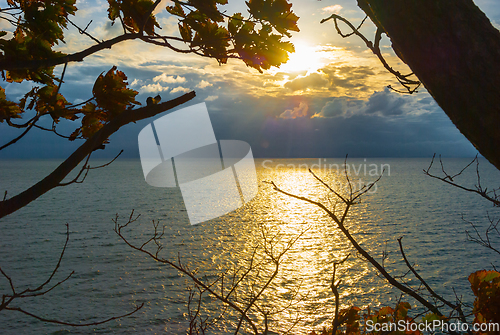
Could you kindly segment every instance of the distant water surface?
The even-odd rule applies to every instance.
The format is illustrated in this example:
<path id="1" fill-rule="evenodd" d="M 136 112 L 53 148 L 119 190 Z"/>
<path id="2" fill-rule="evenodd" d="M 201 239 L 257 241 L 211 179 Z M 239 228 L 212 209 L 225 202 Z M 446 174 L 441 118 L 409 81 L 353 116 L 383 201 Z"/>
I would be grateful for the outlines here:
<path id="1" fill-rule="evenodd" d="M 299 289 L 298 301 L 285 312 L 275 316 L 270 328 L 281 333 L 299 318 L 292 334 L 305 334 L 330 323 L 334 308 L 334 297 L 329 288 L 333 262 L 352 254 L 336 276 L 343 281 L 340 289 L 342 306 L 378 307 L 384 304 L 394 304 L 399 296 L 376 273 L 369 264 L 361 260 L 331 220 L 318 207 L 278 193 L 265 181 L 273 181 L 284 190 L 333 205 L 334 200 L 306 169 L 311 168 L 323 179 L 344 193 L 345 178 L 341 170 L 343 159 L 255 160 L 260 187 L 258 196 L 239 210 L 192 227 L 189 223 L 180 192 L 176 189 L 150 187 L 144 180 L 139 160 L 119 160 L 106 168 L 90 172 L 84 183 L 55 189 L 0 222 L 0 266 L 13 280 L 18 290 L 39 285 L 47 279 L 56 263 L 65 240 L 65 224 L 69 223 L 71 239 L 54 284 L 75 270 L 73 277 L 45 296 L 13 303 L 39 316 L 73 322 L 92 322 L 132 311 L 135 305 L 145 302 L 145 307 L 131 317 L 89 328 L 75 328 L 44 323 L 16 312 L 0 311 L 0 333 L 5 334 L 184 334 L 186 327 L 187 280 L 174 270 L 132 250 L 113 231 L 115 214 L 126 220 L 132 210 L 142 217 L 123 232 L 135 243 L 146 241 L 153 233 L 152 219 L 165 226 L 163 257 L 171 259 L 178 257 L 209 277 L 232 264 L 244 263 L 255 244 L 261 242 L 262 226 L 270 236 L 278 234 L 284 243 L 304 232 L 287 254 L 277 277 L 263 299 L 274 306 L 288 306 L 294 289 Z M 422 171 L 429 165 L 430 159 L 348 159 L 351 181 L 371 182 L 385 169 L 384 175 L 372 192 L 353 208 L 347 222 L 348 229 L 375 258 L 381 260 L 384 253 L 389 253 L 384 265 L 395 275 L 404 271 L 396 239 L 402 235 L 407 255 L 424 278 L 440 293 L 453 300 L 453 287 L 469 303 L 473 301 L 467 279 L 471 272 L 497 265 L 494 254 L 466 239 L 465 230 L 471 226 L 461 218 L 473 222 L 484 232 L 489 223 L 486 215 L 499 217 L 498 210 L 479 197 L 425 176 Z M 0 191 L 8 190 L 8 197 L 16 194 L 39 180 L 57 166 L 57 161 L 26 161 L 0 160 Z M 481 183 L 491 189 L 500 185 L 499 171 L 481 159 Z M 458 172 L 471 160 L 446 158 L 445 165 L 450 172 Z M 230 314 L 212 334 L 234 333 L 234 320 Z M 477 182 L 474 167 L 458 181 L 471 187 Z M 10 292 L 8 283 L 3 276 L 0 280 L 0 293 Z M 207 313 L 214 312 L 207 300 Z M 441 167 L 437 164 L 434 171 L 438 173 Z"/>

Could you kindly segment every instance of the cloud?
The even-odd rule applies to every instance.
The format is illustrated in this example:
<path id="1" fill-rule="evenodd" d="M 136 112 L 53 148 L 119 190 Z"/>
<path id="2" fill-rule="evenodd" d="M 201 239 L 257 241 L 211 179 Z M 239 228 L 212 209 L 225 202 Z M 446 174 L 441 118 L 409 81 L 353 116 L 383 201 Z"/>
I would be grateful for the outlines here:
<path id="1" fill-rule="evenodd" d="M 165 91 L 169 89 L 169 87 L 163 87 L 158 83 L 156 84 L 150 84 L 142 87 L 141 90 L 143 92 L 148 93 L 152 93 Z"/>
<path id="2" fill-rule="evenodd" d="M 132 83 L 129 85 L 132 87 L 139 87 L 143 85 L 143 81 L 142 80 L 134 79 Z"/>
<path id="3" fill-rule="evenodd" d="M 392 92 L 386 87 L 383 92 L 376 92 L 367 100 L 365 114 L 373 114 L 378 113 L 385 116 L 389 116 L 400 115 L 404 113 L 403 107 L 407 104 L 407 100 L 400 95 L 398 95 Z"/>
<path id="4" fill-rule="evenodd" d="M 343 7 L 340 5 L 330 5 L 332 6 L 323 7 L 321 11 L 331 13 L 338 14 Z"/>
<path id="5" fill-rule="evenodd" d="M 340 97 L 342 98 L 335 98 L 332 100 L 327 102 L 320 112 L 313 115 L 312 118 L 322 117 L 327 118 L 339 117 L 340 116 L 347 117 L 347 102 L 346 98 Z"/>
<path id="6" fill-rule="evenodd" d="M 183 93 L 188 92 L 191 90 L 189 88 L 185 88 L 181 86 L 179 86 L 172 89 L 173 90 L 169 93 L 185 92 Z"/>
<path id="7" fill-rule="evenodd" d="M 338 118 L 336 117 L 350 118 L 356 115 L 374 115 L 386 118 L 397 117 L 404 115 L 412 115 L 416 116 L 428 113 L 432 113 L 435 109 L 431 99 L 429 102 L 429 97 L 422 98 L 416 97 L 404 97 L 391 91 L 387 87 L 382 91 L 379 92 L 375 91 L 367 100 L 363 100 L 346 97 L 336 97 L 326 103 L 322 108 L 320 112 L 313 115 L 312 118 Z"/>
<path id="8" fill-rule="evenodd" d="M 328 80 L 320 73 L 315 72 L 305 77 L 299 77 L 286 83 L 285 83 L 284 87 L 292 91 L 305 90 L 309 88 L 319 88 L 328 86 Z"/>
<path id="9" fill-rule="evenodd" d="M 319 70 L 324 73 L 329 82 L 330 90 L 336 90 L 339 88 L 349 88 L 362 89 L 366 88 L 367 82 L 370 77 L 375 76 L 375 74 L 372 69 L 368 66 L 343 66 L 330 65 Z"/>
<path id="10" fill-rule="evenodd" d="M 212 86 L 212 84 L 204 80 L 202 80 L 196 87 L 200 88 L 202 89 L 207 87 Z"/>
<path id="11" fill-rule="evenodd" d="M 154 83 L 155 82 L 174 83 L 182 83 L 186 82 L 186 78 L 185 78 L 181 76 L 175 76 L 177 77 L 167 75 L 164 73 L 160 75 L 153 78 Z"/>
<path id="12" fill-rule="evenodd" d="M 215 95 L 210 95 L 212 96 L 208 96 L 205 100 L 206 101 L 213 101 L 219 98 L 219 97 Z"/>
<path id="13" fill-rule="evenodd" d="M 303 102 L 300 102 L 298 106 L 292 109 L 288 109 L 283 112 L 279 117 L 279 118 L 288 119 L 293 119 L 301 117 L 305 117 L 309 114 L 307 113 L 309 108 L 307 104 Z"/>

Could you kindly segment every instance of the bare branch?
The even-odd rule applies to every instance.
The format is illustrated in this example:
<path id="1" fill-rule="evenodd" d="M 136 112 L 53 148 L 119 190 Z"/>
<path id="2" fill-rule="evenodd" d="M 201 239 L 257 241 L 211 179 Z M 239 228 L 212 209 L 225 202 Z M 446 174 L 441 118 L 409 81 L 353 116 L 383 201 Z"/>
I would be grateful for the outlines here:
<path id="1" fill-rule="evenodd" d="M 496 234 L 497 238 L 500 237 L 500 231 L 498 230 L 498 226 L 500 223 L 500 219 L 496 220 L 496 221 L 488 215 L 488 219 L 490 223 L 488 227 L 485 232 L 484 237 L 480 234 L 475 224 L 471 222 L 468 222 L 472 227 L 474 231 L 474 236 L 468 231 L 466 229 L 466 233 L 468 240 L 474 242 L 495 252 L 500 254 L 500 250 L 493 246 L 491 240 L 490 235 L 493 231 Z M 462 214 L 462 220 L 465 221 L 465 220 Z"/>
<path id="2" fill-rule="evenodd" d="M 339 262 L 334 262 L 333 265 L 333 270 L 332 279 L 330 287 L 335 296 L 335 307 L 334 318 L 332 324 L 332 334 L 336 334 L 337 333 L 337 329 L 340 325 L 339 314 L 340 301 L 340 297 L 338 289 L 341 283 L 341 279 L 336 283 L 335 284 L 336 279 L 336 275 L 337 267 L 342 264 L 347 260 L 350 255 L 349 253 L 344 259 Z"/>
<path id="3" fill-rule="evenodd" d="M 352 192 L 351 195 L 344 202 L 345 207 L 341 219 L 321 203 L 310 199 L 292 194 L 282 190 L 273 182 L 270 183 L 276 191 L 297 199 L 305 201 L 315 205 L 322 209 L 337 225 L 338 227 L 354 247 L 359 254 L 373 265 L 382 276 L 393 286 L 416 300 L 425 307 L 437 315 L 442 316 L 443 315 L 435 304 L 433 304 L 417 293 L 412 289 L 401 283 L 388 273 L 383 266 L 368 253 L 357 241 L 351 234 L 345 226 L 345 219 L 352 205 L 354 204 L 353 197 L 359 196 Z"/>
<path id="4" fill-rule="evenodd" d="M 41 317 L 17 307 L 6 307 L 5 310 L 17 311 L 27 315 L 44 322 L 65 325 L 75 327 L 85 327 L 98 325 L 110 322 L 111 321 L 123 318 L 131 315 L 135 313 L 143 307 L 144 303 L 140 305 L 136 306 L 134 310 L 126 314 L 118 316 L 111 317 L 107 319 L 101 321 L 86 323 L 74 323 L 62 321 L 54 319 L 49 319 Z"/>
<path id="5" fill-rule="evenodd" d="M 479 169 L 479 161 L 477 156 L 466 166 L 459 172 L 453 175 L 450 175 L 445 171 L 441 156 L 439 158 L 440 163 L 442 172 L 444 176 L 443 177 L 432 174 L 430 171 L 434 163 L 435 153 L 428 168 L 423 170 L 425 175 L 442 181 L 448 184 L 468 192 L 479 194 L 480 196 L 493 203 L 493 205 L 497 207 L 500 206 L 500 200 L 496 193 L 497 190 L 488 191 L 488 189 L 482 187 L 480 178 Z M 456 183 L 454 179 L 462 174 L 466 169 L 470 167 L 476 161 L 476 173 L 478 181 L 474 189 L 466 187 Z"/>
<path id="6" fill-rule="evenodd" d="M 385 33 L 381 28 L 377 28 L 375 36 L 375 43 L 372 42 L 365 37 L 359 30 L 362 25 L 365 21 L 367 17 L 366 16 L 357 28 L 348 20 L 336 14 L 332 14 L 331 16 L 325 19 L 321 20 L 320 24 L 329 21 L 327 20 L 333 19 L 337 33 L 344 38 L 346 38 L 355 35 L 362 39 L 366 45 L 378 58 L 386 70 L 393 74 L 399 82 L 407 91 L 400 91 L 396 90 L 389 85 L 388 88 L 392 89 L 400 93 L 406 93 L 410 94 L 415 93 L 422 83 L 417 80 L 412 80 L 408 78 L 415 74 L 412 73 L 404 75 L 392 68 L 387 62 L 380 51 L 379 44 L 383 33 Z M 351 32 L 345 35 L 341 30 L 338 24 L 338 20 L 344 22 L 351 30 Z"/>
<path id="7" fill-rule="evenodd" d="M 99 44 L 103 42 L 101 41 L 100 41 L 88 33 L 86 31 L 88 27 L 89 27 L 92 22 L 92 20 L 90 20 L 90 21 L 87 25 L 83 30 L 69 19 L 68 17 L 67 20 L 67 21 L 76 28 L 77 28 L 80 34 L 83 34 L 87 36 L 97 43 Z"/>
<path id="8" fill-rule="evenodd" d="M 273 306 L 269 308 L 258 305 L 267 300 L 263 298 L 278 274 L 280 266 L 286 254 L 300 237 L 305 233 L 307 229 L 287 241 L 282 241 L 279 233 L 269 237 L 269 232 L 264 226 L 260 225 L 262 237 L 259 243 L 251 249 L 251 255 L 245 262 L 244 266 L 235 266 L 232 271 L 228 270 L 224 271 L 213 280 L 199 277 L 196 270 L 191 270 L 188 265 L 183 263 L 179 253 L 175 262 L 161 257 L 158 252 L 163 248 L 160 241 L 164 233 L 165 227 L 161 228 L 158 221 L 153 221 L 154 233 L 146 242 L 135 245 L 128 241 L 121 230 L 137 219 L 132 212 L 126 224 L 118 224 L 118 214 L 113 221 L 115 225 L 115 231 L 120 238 L 133 249 L 144 253 L 158 262 L 169 265 L 181 273 L 185 274 L 194 285 L 195 293 L 191 287 L 188 299 L 188 312 L 191 333 L 202 333 L 217 320 L 221 318 L 228 308 L 238 313 L 238 321 L 234 333 L 238 334 L 244 324 L 249 326 L 253 334 L 260 334 L 257 324 L 252 318 L 255 312 L 261 313 L 264 317 L 264 329 L 268 328 L 268 317 L 283 311 Z M 201 307 L 197 305 L 205 294 L 221 302 L 224 308 L 219 317 L 210 319 L 201 315 Z M 267 273 L 268 265 L 272 265 L 271 273 Z M 298 289 L 293 295 L 294 298 L 298 293 Z M 263 251 L 262 254 L 257 255 L 258 251 Z"/>
<path id="9" fill-rule="evenodd" d="M 232 301 L 221 295 L 206 284 L 184 265 L 182 264 L 179 256 L 177 263 L 166 259 L 158 257 L 158 251 L 155 253 L 150 252 L 144 248 L 145 245 L 138 247 L 129 242 L 122 233 L 122 229 L 132 223 L 130 219 L 123 225 L 118 224 L 118 214 L 114 220 L 115 226 L 114 230 L 117 234 L 128 246 L 137 251 L 144 253 L 156 261 L 160 263 L 169 265 L 188 276 L 194 283 L 205 290 L 220 301 L 228 305 L 242 316 L 252 329 L 256 335 L 258 335 L 258 330 L 256 326 L 243 309 Z M 153 237 L 154 241 L 160 235 L 157 231 L 157 226 L 154 226 L 155 230 Z M 136 217 L 134 221 L 138 218 Z"/>
<path id="10" fill-rule="evenodd" d="M 30 120 L 28 125 L 26 129 L 17 137 L 13 139 L 7 143 L 1 146 L 0 145 L 0 150 L 2 150 L 14 144 L 24 137 L 33 127 L 42 115 L 43 114 L 37 114 L 34 118 Z"/>
<path id="11" fill-rule="evenodd" d="M 468 323 L 463 312 L 460 304 L 455 305 L 445 299 L 441 296 L 437 294 L 419 274 L 409 262 L 403 249 L 402 241 L 403 237 L 399 237 L 398 241 L 401 253 L 406 265 L 409 269 L 431 295 L 433 297 L 440 301 L 452 309 L 452 312 L 456 310 L 459 314 L 460 318 L 463 323 Z"/>
<path id="12" fill-rule="evenodd" d="M 12 279 L 4 270 L 0 268 L 0 273 L 8 280 L 12 293 L 13 294 L 2 294 L 2 301 L 0 305 L 0 310 L 16 311 L 24 314 L 44 322 L 52 323 L 76 327 L 99 325 L 105 323 L 131 315 L 136 312 L 144 306 L 144 303 L 136 307 L 133 311 L 123 315 L 111 317 L 101 321 L 86 323 L 75 323 L 45 318 L 34 314 L 19 307 L 10 307 L 10 304 L 17 299 L 30 298 L 42 296 L 46 294 L 68 280 L 74 273 L 74 270 L 67 276 L 49 288 L 45 290 L 44 289 L 52 280 L 58 271 L 65 253 L 69 240 L 69 225 L 66 223 L 66 239 L 57 263 L 50 275 L 44 282 L 34 289 L 27 288 L 21 292 L 16 292 L 16 289 Z"/>
<path id="13" fill-rule="evenodd" d="M 107 163 L 100 165 L 101 166 L 91 167 L 88 163 L 90 159 L 91 155 L 91 154 L 88 155 L 86 160 L 84 164 L 82 166 L 79 172 L 75 178 L 68 182 L 63 183 L 59 183 L 58 187 L 59 186 L 66 186 L 75 183 L 83 183 L 85 180 L 90 170 L 93 170 L 103 168 L 108 166 L 114 162 L 123 152 L 123 150 L 121 150 L 112 160 Z M 83 174 L 83 178 L 79 180 L 79 179 Z"/>

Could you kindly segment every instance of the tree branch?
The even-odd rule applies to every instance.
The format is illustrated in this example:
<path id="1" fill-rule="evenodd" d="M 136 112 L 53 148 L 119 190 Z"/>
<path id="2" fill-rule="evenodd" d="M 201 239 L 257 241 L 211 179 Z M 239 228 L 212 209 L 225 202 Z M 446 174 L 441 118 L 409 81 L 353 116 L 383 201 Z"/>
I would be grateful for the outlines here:
<path id="1" fill-rule="evenodd" d="M 135 313 L 143 307 L 144 303 L 140 305 L 136 306 L 134 310 L 126 314 L 118 316 L 111 317 L 107 319 L 101 321 L 86 323 L 74 323 L 62 321 L 54 319 L 49 319 L 41 317 L 26 311 L 20 308 L 16 307 L 11 308 L 7 306 L 6 310 L 17 311 L 34 318 L 44 322 L 52 323 L 70 326 L 75 327 L 85 327 L 98 325 L 106 323 L 115 320 L 129 316 Z"/>
<path id="2" fill-rule="evenodd" d="M 162 103 L 131 110 L 127 110 L 106 124 L 97 132 L 87 140 L 72 154 L 51 173 L 42 180 L 16 196 L 0 202 L 0 218 L 10 214 L 30 203 L 45 193 L 58 186 L 63 179 L 88 155 L 101 145 L 110 136 L 123 126 L 129 123 L 152 117 L 158 114 L 176 107 L 187 102 L 195 97 L 195 92 L 191 91 L 175 99 Z"/>
<path id="3" fill-rule="evenodd" d="M 130 247 L 135 250 L 144 253 L 156 261 L 160 263 L 166 264 L 171 266 L 180 272 L 188 276 L 197 286 L 202 288 L 223 303 L 228 305 L 242 316 L 252 329 L 255 335 L 259 334 L 257 327 L 242 308 L 229 299 L 221 295 L 212 288 L 211 285 L 207 285 L 183 264 L 180 262 L 180 255 L 177 263 L 164 258 L 160 258 L 158 254 L 161 249 L 158 239 L 164 234 L 162 233 L 158 233 L 157 229 L 157 225 L 154 225 L 155 231 L 153 237 L 139 247 L 132 244 L 122 235 L 122 229 L 126 227 L 137 220 L 139 216 L 133 218 L 133 210 L 128 221 L 123 225 L 118 224 L 118 214 L 114 220 L 115 226 L 115 231 L 120 238 Z M 146 250 L 145 247 L 152 240 L 158 247 L 155 253 Z"/>
<path id="4" fill-rule="evenodd" d="M 114 45 L 123 41 L 136 39 L 141 37 L 143 35 L 136 33 L 126 33 L 88 48 L 82 51 L 72 54 L 60 57 L 45 59 L 40 59 L 25 61 L 27 60 L 5 59 L 0 60 L 0 70 L 34 69 L 51 67 L 69 62 L 78 62 L 83 61 L 85 57 L 105 49 L 109 49 Z"/>
<path id="5" fill-rule="evenodd" d="M 493 190 L 488 192 L 488 189 L 482 187 L 480 178 L 479 169 L 479 161 L 477 156 L 466 166 L 459 172 L 453 175 L 454 176 L 450 175 L 445 171 L 441 156 L 439 156 L 439 159 L 444 177 L 442 177 L 432 174 L 430 171 L 433 165 L 436 154 L 434 154 L 430 164 L 428 168 L 423 170 L 424 174 L 428 176 L 442 181 L 448 184 L 456 187 L 465 191 L 475 193 L 480 195 L 480 196 L 493 203 L 494 206 L 499 207 L 500 205 L 500 201 L 496 192 L 498 190 Z M 476 161 L 476 173 L 478 182 L 475 186 L 475 189 L 465 187 L 456 183 L 453 179 L 463 174 L 462 173 L 471 166 Z"/>
<path id="6" fill-rule="evenodd" d="M 355 35 L 362 39 L 366 45 L 378 58 L 386 70 L 393 74 L 402 86 L 405 87 L 406 91 L 399 91 L 393 88 L 389 84 L 388 88 L 389 88 L 400 93 L 406 93 L 410 94 L 415 93 L 421 84 L 421 81 L 408 79 L 414 73 L 411 73 L 404 75 L 392 68 L 387 62 L 380 51 L 379 44 L 382 37 L 383 30 L 378 26 L 375 36 L 375 43 L 372 42 L 365 37 L 359 30 L 368 16 L 366 16 L 357 28 L 348 20 L 336 14 L 332 14 L 331 16 L 325 19 L 321 20 L 320 24 L 329 21 L 327 20 L 333 19 L 337 33 L 344 38 L 346 38 Z M 337 21 L 342 21 L 350 28 L 352 32 L 347 34 L 342 33 Z"/>
<path id="7" fill-rule="evenodd" d="M 273 182 L 271 182 L 275 190 L 279 192 L 294 198 L 308 202 L 317 206 L 325 211 L 328 216 L 336 223 L 338 227 L 358 252 L 360 254 L 375 267 L 382 276 L 393 286 L 412 297 L 435 314 L 442 317 L 443 315 L 436 306 L 429 302 L 413 290 L 402 284 L 387 272 L 384 267 L 365 250 L 349 232 L 344 223 L 351 206 L 354 203 L 353 198 L 357 198 L 362 194 L 366 193 L 369 188 L 366 188 L 358 194 L 351 192 L 351 195 L 344 202 L 345 206 L 343 214 L 341 219 L 321 203 L 310 199 L 289 193 L 281 189 Z"/>
<path id="8" fill-rule="evenodd" d="M 463 312 L 460 304 L 455 305 L 445 299 L 441 296 L 436 293 L 428 284 L 418 273 L 410 263 L 407 258 L 403 248 L 402 241 L 403 236 L 398 239 L 399 246 L 402 256 L 406 265 L 413 274 L 433 297 L 437 299 L 442 302 L 453 310 L 456 310 L 458 313 L 462 322 L 467 324 L 467 321 Z"/>
<path id="9" fill-rule="evenodd" d="M 0 145 L 0 150 L 2 150 L 14 144 L 24 137 L 33 127 L 42 115 L 41 114 L 37 114 L 34 118 L 29 121 L 29 124 L 27 128 L 18 136 L 7 143 L 1 146 Z"/>
<path id="10" fill-rule="evenodd" d="M 134 314 L 136 312 L 143 307 L 144 303 L 136 307 L 133 311 L 126 314 L 109 318 L 101 321 L 86 323 L 75 323 L 62 321 L 55 319 L 48 319 L 34 314 L 19 307 L 8 307 L 12 302 L 17 299 L 38 297 L 46 294 L 68 280 L 74 273 L 74 270 L 67 276 L 49 288 L 45 290 L 44 289 L 52 280 L 59 269 L 69 241 L 69 225 L 66 223 L 66 239 L 57 263 L 50 275 L 44 282 L 37 287 L 33 289 L 28 288 L 20 292 L 16 292 L 15 286 L 11 277 L 0 268 L 0 273 L 8 280 L 12 294 L 3 294 L 1 303 L 0 304 L 0 311 L 5 310 L 20 312 L 24 314 L 44 322 L 52 323 L 76 327 L 99 325 L 105 323 Z"/>

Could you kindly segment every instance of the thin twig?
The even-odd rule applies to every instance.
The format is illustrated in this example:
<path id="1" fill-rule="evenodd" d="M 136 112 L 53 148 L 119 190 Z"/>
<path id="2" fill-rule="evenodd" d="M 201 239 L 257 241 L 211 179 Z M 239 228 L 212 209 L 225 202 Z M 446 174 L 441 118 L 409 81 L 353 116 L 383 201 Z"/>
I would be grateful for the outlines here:
<path id="1" fill-rule="evenodd" d="M 392 89 L 398 92 L 411 94 L 417 92 L 417 90 L 420 86 L 421 82 L 417 80 L 412 80 L 408 78 L 415 74 L 412 73 L 404 75 L 392 68 L 387 62 L 380 51 L 379 44 L 382 36 L 383 30 L 378 27 L 375 36 L 375 43 L 372 42 L 365 37 L 359 30 L 366 19 L 366 16 L 359 26 L 355 27 L 350 21 L 336 14 L 333 14 L 329 17 L 324 19 L 319 23 L 323 23 L 333 19 L 337 33 L 344 38 L 346 38 L 355 35 L 362 39 L 366 45 L 378 58 L 386 70 L 393 74 L 399 82 L 407 91 L 397 91 L 389 85 L 388 88 Z M 338 20 L 344 22 L 351 30 L 349 34 L 344 34 L 338 24 Z"/>

